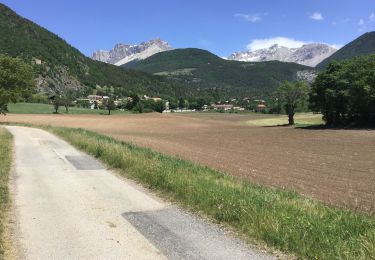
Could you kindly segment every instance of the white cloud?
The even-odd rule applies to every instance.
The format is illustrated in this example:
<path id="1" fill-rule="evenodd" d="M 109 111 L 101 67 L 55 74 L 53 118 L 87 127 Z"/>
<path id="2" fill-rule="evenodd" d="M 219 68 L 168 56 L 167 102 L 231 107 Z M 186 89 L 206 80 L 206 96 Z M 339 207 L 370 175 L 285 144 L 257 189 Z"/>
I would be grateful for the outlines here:
<path id="1" fill-rule="evenodd" d="M 248 14 L 238 13 L 233 16 L 242 18 L 247 21 L 254 23 L 261 21 L 266 14 L 257 14 L 259 13 L 253 14 Z"/>
<path id="2" fill-rule="evenodd" d="M 371 22 L 375 22 L 375 13 L 373 12 L 372 12 L 369 17 L 369 19 Z"/>
<path id="3" fill-rule="evenodd" d="M 295 40 L 291 38 L 283 37 L 273 37 L 275 38 L 257 39 L 253 40 L 247 45 L 247 49 L 253 51 L 257 50 L 271 47 L 271 46 L 276 44 L 290 48 L 297 48 L 307 43 L 307 42 Z"/>
<path id="4" fill-rule="evenodd" d="M 324 20 L 324 18 L 322 14 L 318 12 L 313 13 L 310 17 L 310 19 L 312 19 L 318 21 Z"/>
<path id="5" fill-rule="evenodd" d="M 257 50 L 271 47 L 273 45 L 277 44 L 280 46 L 282 46 L 290 48 L 298 48 L 305 44 L 314 43 L 310 41 L 307 41 L 309 42 L 296 40 L 292 38 L 282 37 L 273 37 L 275 38 L 256 39 L 252 40 L 247 46 L 247 50 L 253 51 Z M 341 44 L 326 44 L 336 49 L 340 49 L 343 45 Z"/>
<path id="6" fill-rule="evenodd" d="M 362 26 L 363 24 L 364 26 L 364 19 L 360 19 L 358 23 L 358 25 Z"/>

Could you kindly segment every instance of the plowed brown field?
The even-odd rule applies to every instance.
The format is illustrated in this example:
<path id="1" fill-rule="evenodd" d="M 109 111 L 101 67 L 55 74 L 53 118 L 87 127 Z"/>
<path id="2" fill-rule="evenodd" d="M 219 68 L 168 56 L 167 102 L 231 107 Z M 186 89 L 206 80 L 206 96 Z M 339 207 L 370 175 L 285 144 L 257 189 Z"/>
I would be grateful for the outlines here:
<path id="1" fill-rule="evenodd" d="M 331 204 L 374 213 L 375 207 L 375 131 L 359 130 L 313 130 L 297 129 L 289 127 L 257 127 L 244 125 L 244 121 L 261 118 L 262 116 L 249 115 L 207 114 L 198 115 L 152 114 L 117 116 L 89 115 L 14 115 L 0 116 L 0 122 L 19 122 L 48 125 L 84 128 L 112 136 L 118 139 L 132 142 L 168 154 L 223 170 L 233 175 L 243 177 L 257 183 L 294 190 L 300 193 Z"/>

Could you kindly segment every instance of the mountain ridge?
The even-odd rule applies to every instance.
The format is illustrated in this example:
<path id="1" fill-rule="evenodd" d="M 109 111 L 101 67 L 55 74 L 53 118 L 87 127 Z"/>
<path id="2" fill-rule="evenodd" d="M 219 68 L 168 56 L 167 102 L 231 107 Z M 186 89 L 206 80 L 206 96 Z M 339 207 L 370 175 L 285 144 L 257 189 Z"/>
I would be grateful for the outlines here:
<path id="1" fill-rule="evenodd" d="M 275 44 L 269 47 L 253 51 L 237 52 L 232 54 L 227 58 L 230 60 L 235 60 L 239 61 L 252 62 L 269 61 L 276 60 L 286 62 L 294 62 L 303 65 L 314 67 L 323 60 L 330 56 L 338 50 L 326 44 L 316 43 L 311 43 L 309 44 L 305 44 L 298 48 L 289 48 L 281 45 Z"/>
<path id="2" fill-rule="evenodd" d="M 363 34 L 357 38 L 347 44 L 335 53 L 321 62 L 316 66 L 317 69 L 322 70 L 326 68 L 330 62 L 334 61 L 338 61 L 350 59 L 356 56 L 365 55 L 369 55 L 375 53 L 375 31 L 370 31 L 372 32 L 367 32 Z"/>
<path id="3" fill-rule="evenodd" d="M 277 61 L 257 62 L 242 62 L 223 59 L 209 51 L 193 48 L 176 49 L 165 52 L 158 53 L 146 59 L 130 65 L 125 64 L 133 69 L 138 70 L 156 75 L 162 75 L 167 77 L 187 84 L 196 85 L 200 88 L 216 89 L 221 87 L 226 92 L 235 96 L 248 95 L 255 95 L 259 96 L 263 93 L 271 94 L 277 87 L 281 83 L 286 80 L 298 80 L 298 71 L 313 72 L 313 68 L 294 63 L 286 63 Z"/>
<path id="4" fill-rule="evenodd" d="M 160 39 L 161 38 L 158 38 L 143 42 L 139 44 L 134 45 L 119 43 L 114 46 L 111 50 L 99 50 L 94 52 L 91 58 L 95 60 L 100 61 L 118 66 L 125 64 L 132 61 L 142 60 L 160 52 L 171 50 L 173 48 L 167 42 Z"/>

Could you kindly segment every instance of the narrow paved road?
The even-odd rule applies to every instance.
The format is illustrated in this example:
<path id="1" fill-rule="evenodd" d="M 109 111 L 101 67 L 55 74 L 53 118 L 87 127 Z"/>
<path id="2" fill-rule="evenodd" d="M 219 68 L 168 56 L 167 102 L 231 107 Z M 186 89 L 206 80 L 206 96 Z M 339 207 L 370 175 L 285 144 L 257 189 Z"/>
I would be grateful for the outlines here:
<path id="1" fill-rule="evenodd" d="M 19 258 L 26 259 L 222 259 L 269 259 L 273 257 L 247 247 L 244 243 L 226 234 L 217 227 L 172 206 L 155 197 L 129 181 L 120 178 L 92 158 L 78 151 L 64 141 L 45 131 L 31 128 L 10 126 L 6 128 L 15 136 L 15 161 L 13 173 L 13 182 L 17 241 L 20 253 Z"/>

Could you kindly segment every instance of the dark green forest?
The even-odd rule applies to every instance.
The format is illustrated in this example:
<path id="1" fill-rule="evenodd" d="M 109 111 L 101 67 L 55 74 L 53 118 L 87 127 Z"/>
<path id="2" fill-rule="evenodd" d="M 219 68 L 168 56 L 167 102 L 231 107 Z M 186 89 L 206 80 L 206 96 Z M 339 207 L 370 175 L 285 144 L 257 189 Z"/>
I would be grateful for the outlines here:
<path id="1" fill-rule="evenodd" d="M 225 60 L 205 50 L 191 48 L 187 49 L 180 49 L 159 53 L 137 63 L 130 64 L 125 66 L 138 70 L 159 75 L 164 75 L 171 79 L 176 80 L 190 85 L 197 86 L 201 89 L 219 89 L 228 96 L 236 97 L 243 97 L 248 95 L 261 97 L 270 95 L 280 84 L 286 80 L 290 81 L 297 80 L 297 71 L 308 70 L 313 70 L 312 68 L 294 63 L 288 63 L 276 61 L 264 62 L 242 62 Z"/>

